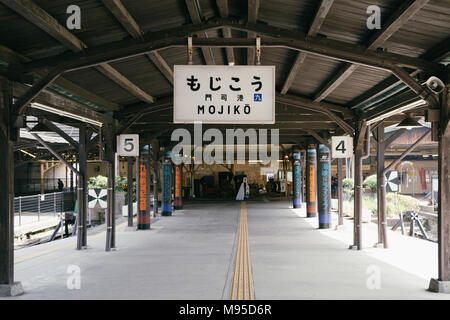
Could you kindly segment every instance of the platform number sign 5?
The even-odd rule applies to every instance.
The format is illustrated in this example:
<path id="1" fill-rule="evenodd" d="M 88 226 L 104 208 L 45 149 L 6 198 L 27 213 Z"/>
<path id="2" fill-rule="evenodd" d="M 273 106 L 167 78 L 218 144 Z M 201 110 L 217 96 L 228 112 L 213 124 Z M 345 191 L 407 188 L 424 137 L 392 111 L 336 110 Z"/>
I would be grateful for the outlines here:
<path id="1" fill-rule="evenodd" d="M 118 149 L 117 151 L 119 156 L 134 157 L 139 156 L 139 135 L 133 134 L 123 134 L 125 135 L 120 135 L 118 141 Z"/>
<path id="2" fill-rule="evenodd" d="M 348 158 L 352 156 L 353 152 L 353 138 L 348 136 L 333 136 L 332 139 L 332 157 L 335 158 Z"/>

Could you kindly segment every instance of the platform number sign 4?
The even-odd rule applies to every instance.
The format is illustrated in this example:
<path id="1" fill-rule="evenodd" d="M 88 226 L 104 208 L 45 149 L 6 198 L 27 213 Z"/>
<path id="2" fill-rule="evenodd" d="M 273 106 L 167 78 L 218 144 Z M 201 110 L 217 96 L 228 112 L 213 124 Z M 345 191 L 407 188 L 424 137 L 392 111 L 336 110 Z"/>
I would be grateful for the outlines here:
<path id="1" fill-rule="evenodd" d="M 118 155 L 121 156 L 130 157 L 134 157 L 139 156 L 139 135 L 133 134 L 123 134 L 125 135 L 120 135 L 118 140 Z"/>
<path id="2" fill-rule="evenodd" d="M 348 158 L 352 156 L 353 152 L 353 141 L 352 137 L 346 136 L 333 136 L 332 139 L 332 157 L 335 158 Z"/>

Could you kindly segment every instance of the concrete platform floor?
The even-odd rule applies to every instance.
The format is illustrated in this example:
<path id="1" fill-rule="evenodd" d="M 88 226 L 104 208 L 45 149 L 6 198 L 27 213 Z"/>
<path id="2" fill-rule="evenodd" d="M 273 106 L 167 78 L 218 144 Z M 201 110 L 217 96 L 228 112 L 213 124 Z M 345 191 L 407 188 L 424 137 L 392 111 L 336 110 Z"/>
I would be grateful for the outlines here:
<path id="1" fill-rule="evenodd" d="M 118 251 L 104 252 L 105 235 L 103 231 L 88 237 L 88 250 L 75 251 L 75 238 L 70 238 L 15 251 L 15 279 L 22 282 L 26 294 L 11 299 L 228 299 L 233 268 L 240 203 L 234 202 L 206 202 L 185 204 L 184 210 L 176 211 L 172 217 L 159 217 L 149 231 L 129 231 L 123 219 L 118 220 L 117 243 Z M 317 230 L 316 219 L 307 219 L 303 210 L 289 209 L 291 202 L 279 201 L 274 202 L 248 201 L 247 208 L 249 240 L 255 295 L 255 299 L 450 299 L 450 295 L 427 292 L 430 273 L 437 261 L 428 261 L 423 268 L 413 267 L 408 271 L 408 266 L 423 265 L 422 260 L 435 260 L 434 244 L 422 240 L 403 237 L 389 250 L 371 248 L 360 251 L 348 250 L 351 239 L 351 220 L 346 220 L 345 226 L 339 230 Z M 72 283 L 79 270 L 80 289 L 69 289 L 67 283 Z M 423 254 L 404 254 L 415 251 L 409 247 L 422 246 Z M 373 233 L 373 226 L 365 225 L 363 229 Z"/>

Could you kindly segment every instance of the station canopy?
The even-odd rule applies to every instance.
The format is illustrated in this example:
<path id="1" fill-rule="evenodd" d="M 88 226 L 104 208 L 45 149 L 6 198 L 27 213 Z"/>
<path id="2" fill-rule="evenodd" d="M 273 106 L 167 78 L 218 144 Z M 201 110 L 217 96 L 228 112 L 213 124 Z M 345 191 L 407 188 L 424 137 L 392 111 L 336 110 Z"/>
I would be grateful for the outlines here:
<path id="1" fill-rule="evenodd" d="M 320 137 L 322 133 L 352 134 L 355 119 L 376 123 L 384 119 L 386 125 L 398 124 L 406 116 L 422 117 L 431 104 L 422 86 L 431 75 L 445 80 L 448 72 L 446 66 L 450 61 L 450 7 L 447 0 L 414 1 L 394 0 L 361 1 L 339 0 L 334 1 L 262 0 L 184 0 L 147 1 L 125 0 L 87 0 L 83 1 L 61 0 L 1 0 L 0 5 L 0 70 L 20 79 L 14 85 L 14 95 L 19 106 L 23 105 L 27 116 L 42 117 L 55 122 L 68 125 L 81 121 L 94 126 L 111 122 L 122 132 L 140 133 L 145 138 L 169 141 L 172 129 L 180 127 L 192 128 L 192 125 L 173 124 L 173 65 L 188 65 L 188 37 L 193 36 L 193 65 L 253 65 L 257 63 L 256 36 L 261 38 L 261 65 L 276 66 L 276 124 L 247 127 L 279 128 L 281 144 L 303 144 L 311 137 Z M 81 29 L 67 29 L 67 8 L 74 4 L 81 8 Z M 381 29 L 368 29 L 368 5 L 380 7 Z M 37 103 L 30 109 L 29 103 Z"/>

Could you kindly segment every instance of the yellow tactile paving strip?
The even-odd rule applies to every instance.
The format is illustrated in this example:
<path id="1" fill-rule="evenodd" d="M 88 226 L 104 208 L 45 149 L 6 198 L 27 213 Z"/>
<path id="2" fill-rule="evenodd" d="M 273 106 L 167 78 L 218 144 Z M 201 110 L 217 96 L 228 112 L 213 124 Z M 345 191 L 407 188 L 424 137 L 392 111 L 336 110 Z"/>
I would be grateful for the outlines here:
<path id="1" fill-rule="evenodd" d="M 238 230 L 238 239 L 235 258 L 233 278 L 232 281 L 230 299 L 233 300 L 254 300 L 254 295 L 252 274 L 248 238 L 247 213 L 245 201 L 241 202 L 239 227 Z"/>

